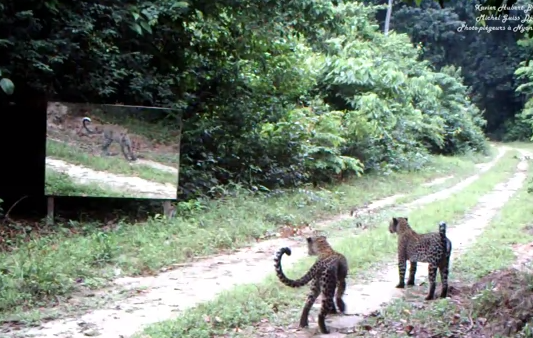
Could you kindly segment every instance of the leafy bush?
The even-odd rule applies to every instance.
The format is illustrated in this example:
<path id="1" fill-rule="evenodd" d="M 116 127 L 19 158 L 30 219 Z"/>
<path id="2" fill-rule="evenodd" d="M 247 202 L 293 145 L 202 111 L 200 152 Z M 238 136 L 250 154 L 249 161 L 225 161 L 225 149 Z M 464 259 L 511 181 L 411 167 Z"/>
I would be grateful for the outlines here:
<path id="1" fill-rule="evenodd" d="M 486 152 L 487 142 L 482 130 L 486 123 L 479 109 L 468 100 L 469 93 L 466 87 L 462 84 L 463 80 L 460 74 L 461 70 L 452 66 L 450 67 L 443 67 L 439 73 L 434 74 L 433 79 L 441 89 L 437 113 L 444 122 L 444 143 L 440 146 L 436 144 L 432 145 L 434 152 L 448 155 L 466 152 L 470 150 Z"/>
<path id="2" fill-rule="evenodd" d="M 530 60 L 533 49 L 533 37 L 529 34 L 524 34 L 523 38 L 517 42 L 517 43 L 521 50 L 524 61 L 520 62 L 514 74 L 520 84 L 516 89 L 516 92 L 520 94 L 525 102 L 524 108 L 520 113 L 516 115 L 514 119 L 506 122 L 505 129 L 506 133 L 505 138 L 507 140 L 524 140 L 526 137 L 533 141 L 533 65 Z M 529 20 L 526 24 L 530 29 L 533 25 Z"/>
<path id="3" fill-rule="evenodd" d="M 522 61 L 514 74 L 519 78 L 523 83 L 517 87 L 516 91 L 530 98 L 526 102 L 522 111 L 515 117 L 514 121 L 508 123 L 507 133 L 506 138 L 510 140 L 520 140 L 528 136 L 533 141 L 533 98 L 531 98 L 531 94 L 533 94 L 533 65 L 530 65 L 530 61 Z M 533 51 L 533 45 L 528 49 Z M 526 45 L 526 47 L 530 45 Z"/>
<path id="4" fill-rule="evenodd" d="M 344 112 L 330 111 L 318 114 L 309 108 L 301 108 L 290 111 L 285 118 L 275 123 L 267 123 L 263 125 L 262 135 L 272 147 L 279 150 L 278 159 L 283 160 L 283 156 L 289 156 L 284 160 L 292 167 L 300 166 L 305 179 L 312 178 L 319 180 L 325 180 L 329 177 L 348 171 L 358 174 L 362 172 L 363 167 L 361 162 L 356 158 L 341 155 L 341 146 L 348 141 L 343 137 L 343 122 Z"/>
<path id="5" fill-rule="evenodd" d="M 366 6 L 361 12 L 359 4 L 347 4 L 336 7 L 336 13 L 347 19 L 343 29 L 338 28 L 339 34 L 326 41 L 323 53 L 313 56 L 314 68 L 320 70 L 318 81 L 323 96 L 331 109 L 345 111 L 345 128 L 339 129 L 347 134 L 342 135 L 346 140 L 343 154 L 361 159 L 367 169 L 384 170 L 414 170 L 424 165 L 428 151 L 441 154 L 455 154 L 471 150 L 482 151 L 486 150 L 486 141 L 481 128 L 485 123 L 479 112 L 467 97 L 467 89 L 462 83 L 459 70 L 445 68 L 439 72 L 432 71 L 428 63 L 419 61 L 420 47 L 412 44 L 406 35 L 400 34 L 381 35 L 373 21 L 373 9 Z M 359 23 L 354 27 L 353 22 Z"/>
<path id="6" fill-rule="evenodd" d="M 505 121 L 503 127 L 503 135 L 502 139 L 504 142 L 521 141 L 529 141 L 533 136 L 533 131 L 531 121 L 520 114 L 514 118 Z"/>

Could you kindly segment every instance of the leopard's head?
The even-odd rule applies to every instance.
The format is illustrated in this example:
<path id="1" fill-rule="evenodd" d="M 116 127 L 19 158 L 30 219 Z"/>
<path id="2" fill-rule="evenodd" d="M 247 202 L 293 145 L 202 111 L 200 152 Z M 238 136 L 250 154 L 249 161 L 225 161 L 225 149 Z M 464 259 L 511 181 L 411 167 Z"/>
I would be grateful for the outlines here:
<path id="1" fill-rule="evenodd" d="M 315 236 L 306 238 L 308 249 L 308 255 L 310 256 L 314 256 L 326 253 L 332 251 L 332 249 L 330 245 L 327 240 L 326 236 L 321 235 L 319 236 Z"/>
<path id="2" fill-rule="evenodd" d="M 403 229 L 409 227 L 408 221 L 408 217 L 393 217 L 389 224 L 389 232 L 392 234 L 401 232 Z"/>

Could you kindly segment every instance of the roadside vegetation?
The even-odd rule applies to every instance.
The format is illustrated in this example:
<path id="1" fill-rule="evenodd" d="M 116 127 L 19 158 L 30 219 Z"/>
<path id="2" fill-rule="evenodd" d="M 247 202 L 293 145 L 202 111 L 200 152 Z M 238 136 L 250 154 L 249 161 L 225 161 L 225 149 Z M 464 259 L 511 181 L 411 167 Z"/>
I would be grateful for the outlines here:
<path id="1" fill-rule="evenodd" d="M 178 203 L 178 217 L 171 220 L 152 218 L 145 223 L 129 224 L 119 221 L 103 228 L 100 224 L 81 223 L 73 221 L 63 224 L 56 224 L 56 234 L 41 237 L 31 232 L 8 245 L 8 251 L 0 253 L 0 270 L 5 272 L 0 277 L 3 287 L 0 291 L 0 318 L 13 318 L 12 314 L 56 303 L 82 288 L 96 288 L 104 286 L 109 280 L 115 277 L 118 268 L 122 275 L 152 274 L 177 263 L 186 262 L 192 257 L 210 255 L 226 249 L 235 249 L 252 242 L 275 236 L 283 225 L 297 227 L 316 222 L 372 201 L 400 193 L 415 197 L 441 187 L 422 187 L 422 183 L 451 174 L 460 179 L 476 172 L 476 164 L 482 160 L 489 161 L 493 157 L 470 156 L 462 157 L 435 156 L 423 170 L 392 173 L 387 177 L 376 175 L 367 175 L 340 185 L 314 189 L 310 187 L 290 191 L 278 190 L 267 192 L 254 192 L 237 186 L 230 188 L 231 196 L 215 200 L 194 200 Z M 71 187 L 63 178 L 52 175 L 51 181 L 56 180 L 58 186 Z M 496 165 L 501 166 L 510 154 L 506 154 Z"/>

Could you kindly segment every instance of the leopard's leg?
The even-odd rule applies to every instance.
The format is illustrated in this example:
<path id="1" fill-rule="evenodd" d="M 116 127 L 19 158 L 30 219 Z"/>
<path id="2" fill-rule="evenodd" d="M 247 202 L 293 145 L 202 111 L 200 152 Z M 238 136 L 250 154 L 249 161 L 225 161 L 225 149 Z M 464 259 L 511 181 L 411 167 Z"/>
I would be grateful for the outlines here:
<path id="1" fill-rule="evenodd" d="M 405 287 L 405 283 L 406 263 L 406 258 L 403 252 L 398 252 L 398 262 L 399 278 L 399 282 L 396 288 L 403 288 Z"/>
<path id="2" fill-rule="evenodd" d="M 434 263 L 429 263 L 428 266 L 428 277 L 430 285 L 428 296 L 424 299 L 428 300 L 432 300 L 434 297 L 436 286 L 436 281 L 437 267 Z"/>
<path id="3" fill-rule="evenodd" d="M 328 334 L 329 332 L 325 324 L 325 319 L 327 314 L 331 312 L 331 308 L 335 306 L 334 301 L 335 294 L 335 290 L 337 283 L 337 271 L 336 267 L 325 270 L 323 274 L 321 279 L 322 297 L 322 305 L 318 317 L 318 323 L 321 334 Z"/>
<path id="4" fill-rule="evenodd" d="M 410 262 L 410 265 L 409 276 L 407 284 L 408 286 L 412 286 L 415 285 L 415 276 L 417 269 L 417 263 L 416 261 L 414 262 Z"/>
<path id="5" fill-rule="evenodd" d="M 337 288 L 336 292 L 335 299 L 336 304 L 339 311 L 344 314 L 346 309 L 345 304 L 342 298 L 346 289 L 346 279 L 341 277 L 338 281 L 337 284 Z"/>
<path id="6" fill-rule="evenodd" d="M 448 255 L 443 261 L 440 267 L 439 266 L 439 271 L 442 285 L 441 290 L 440 298 L 446 298 L 448 293 L 448 286 L 449 266 L 450 258 Z"/>
<path id="7" fill-rule="evenodd" d="M 318 297 L 320 295 L 321 287 L 320 279 L 319 278 L 315 278 L 312 283 L 311 286 L 311 290 L 307 297 L 304 307 L 301 314 L 300 320 L 299 327 L 303 328 L 308 326 L 308 318 L 310 310 Z"/>

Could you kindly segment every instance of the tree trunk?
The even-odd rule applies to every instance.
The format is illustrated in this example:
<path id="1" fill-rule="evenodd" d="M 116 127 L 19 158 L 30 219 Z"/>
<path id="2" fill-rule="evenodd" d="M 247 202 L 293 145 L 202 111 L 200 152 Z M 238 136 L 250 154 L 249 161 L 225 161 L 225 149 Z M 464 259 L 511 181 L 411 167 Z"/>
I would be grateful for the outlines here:
<path id="1" fill-rule="evenodd" d="M 389 30 L 391 16 L 392 8 L 392 0 L 388 0 L 388 4 L 386 16 L 384 28 L 384 34 L 387 35 Z"/>

